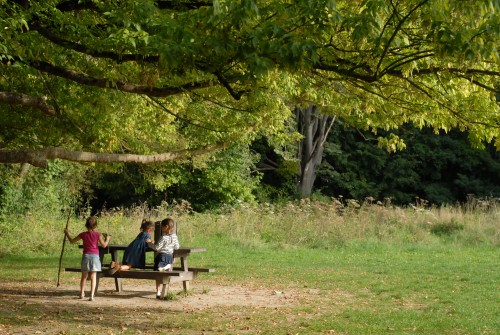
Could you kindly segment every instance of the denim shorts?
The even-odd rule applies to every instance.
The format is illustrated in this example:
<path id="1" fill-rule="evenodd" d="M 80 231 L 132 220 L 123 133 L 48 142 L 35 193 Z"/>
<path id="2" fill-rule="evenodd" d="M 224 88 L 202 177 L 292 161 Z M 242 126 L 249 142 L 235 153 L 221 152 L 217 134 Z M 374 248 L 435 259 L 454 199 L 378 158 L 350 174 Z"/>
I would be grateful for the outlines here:
<path id="1" fill-rule="evenodd" d="M 101 271 L 101 264 L 100 260 L 99 255 L 93 254 L 85 254 L 82 256 L 81 267 L 82 272 L 94 272 Z"/>

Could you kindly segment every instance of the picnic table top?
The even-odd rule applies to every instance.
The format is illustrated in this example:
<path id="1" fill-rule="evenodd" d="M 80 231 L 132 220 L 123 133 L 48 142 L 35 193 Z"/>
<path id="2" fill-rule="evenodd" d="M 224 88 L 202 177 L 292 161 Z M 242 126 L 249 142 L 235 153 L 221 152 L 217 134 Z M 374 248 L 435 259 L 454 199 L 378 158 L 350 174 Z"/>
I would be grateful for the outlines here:
<path id="1" fill-rule="evenodd" d="M 205 252 L 207 248 L 195 247 L 182 247 L 173 251 L 176 254 L 187 254 L 201 252 Z M 126 249 L 128 245 L 124 244 L 109 244 L 109 245 L 105 247 L 99 246 L 99 248 L 109 252 L 113 251 L 124 250 Z M 79 245 L 79 248 L 83 248 L 83 245 Z"/>

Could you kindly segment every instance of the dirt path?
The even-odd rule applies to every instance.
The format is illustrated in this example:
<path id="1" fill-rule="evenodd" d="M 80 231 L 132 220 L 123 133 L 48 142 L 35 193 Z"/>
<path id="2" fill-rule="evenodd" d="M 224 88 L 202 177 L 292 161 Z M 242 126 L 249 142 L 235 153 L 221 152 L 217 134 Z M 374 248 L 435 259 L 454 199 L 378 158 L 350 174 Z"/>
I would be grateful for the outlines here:
<path id="1" fill-rule="evenodd" d="M 175 284 L 170 287 L 170 292 L 174 293 L 174 300 L 156 300 L 153 281 L 131 280 L 123 279 L 124 292 L 115 292 L 113 280 L 105 280 L 101 282 L 98 294 L 92 302 L 78 298 L 79 287 L 77 279 L 69 283 L 65 282 L 58 288 L 45 282 L 12 282 L 0 281 L 0 335 L 98 333 L 121 333 L 133 324 L 137 327 L 142 327 L 141 322 L 134 319 L 139 315 L 156 314 L 177 312 L 190 313 L 222 307 L 241 306 L 259 308 L 268 308 L 289 306 L 296 303 L 298 296 L 290 292 L 279 292 L 264 288 L 255 288 L 240 286 L 230 286 L 204 282 L 192 282 L 189 296 L 182 295 L 182 284 Z M 98 323 L 107 323 L 107 327 L 86 324 L 89 318 L 97 318 Z M 131 319 L 131 324 L 116 323 L 115 319 Z M 137 333 L 145 334 L 149 331 L 137 331 Z M 143 325 L 145 329 L 149 329 L 147 325 Z M 80 314 L 85 311 L 85 315 Z"/>
<path id="2" fill-rule="evenodd" d="M 64 304 L 91 304 L 104 307 L 110 305 L 120 307 L 134 306 L 139 307 L 164 307 L 171 310 L 202 309 L 218 306 L 256 306 L 277 307 L 292 304 L 294 300 L 294 294 L 282 292 L 262 288 L 258 289 L 240 286 L 232 286 L 212 284 L 201 286 L 193 282 L 190 288 L 190 294 L 186 296 L 182 295 L 182 284 L 171 285 L 170 290 L 176 296 L 174 300 L 156 300 L 153 281 L 129 280 L 123 280 L 124 292 L 116 292 L 112 280 L 101 281 L 99 291 L 92 303 L 86 299 L 82 301 L 78 296 L 79 286 L 74 284 L 63 284 L 58 288 L 54 286 L 49 286 L 45 283 L 1 283 L 0 301 L 15 299 L 19 302 L 28 302 L 47 303 L 59 305 Z"/>

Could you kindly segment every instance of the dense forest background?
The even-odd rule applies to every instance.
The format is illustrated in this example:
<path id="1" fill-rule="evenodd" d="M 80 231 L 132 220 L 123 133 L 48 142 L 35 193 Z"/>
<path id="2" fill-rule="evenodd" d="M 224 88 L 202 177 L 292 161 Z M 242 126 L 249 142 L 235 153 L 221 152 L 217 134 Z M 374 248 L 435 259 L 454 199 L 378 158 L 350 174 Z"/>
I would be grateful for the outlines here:
<path id="1" fill-rule="evenodd" d="M 164 163 L 154 166 L 133 164 L 119 165 L 83 165 L 55 160 L 45 169 L 20 170 L 18 165 L 0 165 L 2 180 L 0 191 L 1 213 L 6 214 L 61 210 L 69 204 L 92 208 L 95 212 L 107 208 L 125 207 L 144 202 L 151 206 L 174 202 L 187 201 L 195 211 L 205 211 L 244 202 L 253 203 L 277 203 L 297 198 L 296 187 L 299 162 L 290 155 L 282 153 L 270 146 L 265 138 L 261 138 L 249 147 L 231 147 L 202 162 L 191 160 L 175 163 Z M 472 148 L 466 134 L 457 130 L 437 134 L 431 129 L 419 130 L 409 125 L 400 128 L 397 134 L 406 142 L 406 149 L 391 153 L 379 146 L 375 134 L 344 126 L 341 122 L 337 122 L 330 132 L 311 197 L 317 199 L 347 201 L 391 203 L 399 206 L 455 204 L 465 202 L 472 196 L 476 198 L 491 198 L 500 196 L 500 165 L 498 152 L 491 145 L 484 150 Z"/>
<path id="2" fill-rule="evenodd" d="M 362 201 L 390 203 L 400 205 L 419 204 L 440 205 L 466 202 L 470 197 L 486 198 L 497 197 L 500 193 L 500 175 L 499 154 L 493 146 L 487 146 L 485 150 L 472 148 L 465 132 L 454 130 L 448 133 L 441 132 L 437 135 L 430 127 L 420 130 L 408 125 L 399 129 L 397 133 L 406 143 L 406 149 L 395 152 L 389 152 L 384 148 L 379 147 L 377 140 L 373 133 L 360 131 L 356 129 L 337 124 L 332 130 L 325 147 L 322 164 L 320 166 L 313 196 L 324 196 Z M 287 164 L 280 160 L 280 169 L 264 173 L 261 185 L 271 192 L 274 199 L 292 195 L 295 189 L 292 181 L 293 169 L 287 168 Z M 279 160 L 275 155 L 273 159 Z"/>

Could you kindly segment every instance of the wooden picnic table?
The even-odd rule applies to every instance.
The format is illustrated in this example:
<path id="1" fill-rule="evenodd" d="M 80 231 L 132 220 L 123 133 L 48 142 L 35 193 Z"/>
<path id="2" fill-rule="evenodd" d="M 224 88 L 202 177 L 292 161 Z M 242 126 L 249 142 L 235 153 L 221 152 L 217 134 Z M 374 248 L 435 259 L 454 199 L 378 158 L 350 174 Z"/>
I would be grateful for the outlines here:
<path id="1" fill-rule="evenodd" d="M 174 250 L 173 258 L 180 258 L 181 262 L 181 270 L 188 271 L 187 257 L 192 253 L 206 252 L 206 248 L 192 247 L 185 247 Z M 103 264 L 104 255 L 111 254 L 111 261 L 114 261 L 120 263 L 120 260 L 118 256 L 118 251 L 125 251 L 128 245 L 123 245 L 111 244 L 104 248 L 104 247 L 99 246 L 101 264 Z M 148 247 L 147 251 L 155 251 L 149 248 Z M 78 247 L 83 248 L 83 244 Z"/>
<path id="2" fill-rule="evenodd" d="M 188 267 L 187 257 L 194 253 L 205 252 L 206 248 L 192 247 L 185 247 L 174 250 L 173 259 L 180 259 L 180 266 L 174 268 L 170 271 L 161 272 L 157 271 L 152 271 L 153 265 L 146 265 L 146 270 L 133 268 L 129 270 L 120 271 L 112 275 L 108 273 L 109 265 L 104 263 L 104 257 L 107 253 L 111 255 L 111 261 L 120 263 L 119 252 L 124 251 L 128 245 L 109 244 L 106 248 L 99 246 L 100 258 L 103 269 L 97 276 L 96 291 L 97 292 L 100 277 L 113 277 L 115 281 L 115 287 L 117 292 L 122 292 L 122 278 L 141 279 L 150 279 L 159 280 L 163 283 L 162 297 L 164 297 L 166 285 L 174 282 L 178 282 L 182 281 L 184 291 L 189 290 L 189 282 L 197 276 L 198 272 L 214 272 L 215 270 L 211 268 L 192 268 Z M 77 272 L 81 272 L 81 268 L 66 268 L 65 271 Z M 83 249 L 83 244 L 78 247 Z M 148 251 L 155 251 L 148 248 Z"/>
<path id="3" fill-rule="evenodd" d="M 193 248 L 189 247 L 185 247 L 174 250 L 173 258 L 180 258 L 180 271 L 190 271 L 188 266 L 187 257 L 192 253 L 206 252 L 206 249 L 197 247 Z M 128 245 L 109 244 L 106 248 L 99 246 L 101 264 L 103 264 L 104 255 L 109 254 L 111 255 L 111 261 L 121 263 L 119 256 L 119 251 L 125 251 Z M 115 284 L 117 291 L 121 291 L 121 277 L 115 277 Z M 189 287 L 189 281 L 183 281 L 184 290 L 188 291 Z M 149 248 L 148 247 L 147 251 L 155 251 Z M 84 248 L 81 245 L 80 248 Z"/>

